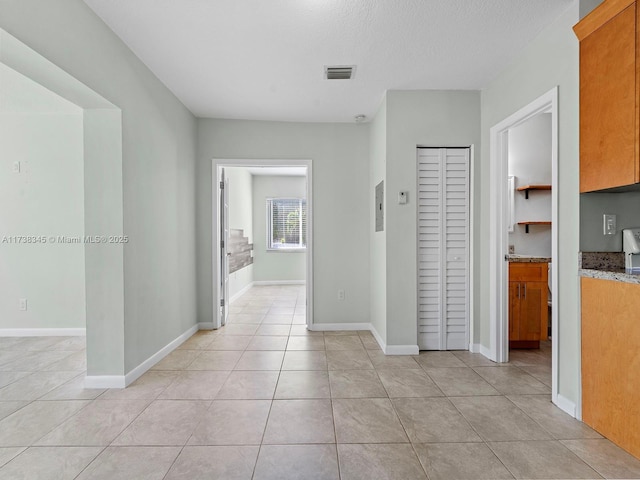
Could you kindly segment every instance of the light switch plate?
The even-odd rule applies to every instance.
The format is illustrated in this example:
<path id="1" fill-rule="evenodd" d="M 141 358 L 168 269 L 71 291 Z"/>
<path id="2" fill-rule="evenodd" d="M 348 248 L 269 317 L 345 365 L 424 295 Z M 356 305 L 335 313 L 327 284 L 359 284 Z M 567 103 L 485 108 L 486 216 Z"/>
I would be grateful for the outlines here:
<path id="1" fill-rule="evenodd" d="M 408 192 L 406 191 L 400 191 L 398 194 L 398 204 L 403 205 L 408 203 Z"/>
<path id="2" fill-rule="evenodd" d="M 614 214 L 603 214 L 603 235 L 615 235 L 617 227 L 617 216 Z"/>

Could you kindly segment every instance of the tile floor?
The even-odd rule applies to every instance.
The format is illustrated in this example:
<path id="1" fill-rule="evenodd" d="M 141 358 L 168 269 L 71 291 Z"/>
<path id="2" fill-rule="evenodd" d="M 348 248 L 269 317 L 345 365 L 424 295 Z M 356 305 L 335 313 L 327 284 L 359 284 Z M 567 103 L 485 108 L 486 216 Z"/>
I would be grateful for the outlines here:
<path id="1" fill-rule="evenodd" d="M 125 390 L 84 390 L 85 348 L 81 338 L 0 338 L 0 479 L 174 479 L 346 479 L 555 479 L 640 478 L 640 462 L 550 404 L 550 362 L 546 344 L 542 351 L 512 351 L 510 364 L 498 366 L 480 355 L 465 352 L 428 352 L 415 357 L 383 355 L 369 332 L 307 332 L 304 325 L 304 290 L 300 287 L 256 287 L 233 304 L 229 324 L 219 331 L 199 332 Z"/>

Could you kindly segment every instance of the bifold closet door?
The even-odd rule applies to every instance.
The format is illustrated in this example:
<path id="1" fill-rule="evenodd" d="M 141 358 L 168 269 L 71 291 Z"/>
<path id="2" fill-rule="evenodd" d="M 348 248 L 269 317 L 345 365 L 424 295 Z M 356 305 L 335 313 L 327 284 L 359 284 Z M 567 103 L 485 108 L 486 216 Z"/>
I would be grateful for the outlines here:
<path id="1" fill-rule="evenodd" d="M 421 350 L 456 350 L 469 348 L 469 247 L 470 239 L 469 216 L 469 196 L 470 148 L 418 148 L 418 344 Z"/>

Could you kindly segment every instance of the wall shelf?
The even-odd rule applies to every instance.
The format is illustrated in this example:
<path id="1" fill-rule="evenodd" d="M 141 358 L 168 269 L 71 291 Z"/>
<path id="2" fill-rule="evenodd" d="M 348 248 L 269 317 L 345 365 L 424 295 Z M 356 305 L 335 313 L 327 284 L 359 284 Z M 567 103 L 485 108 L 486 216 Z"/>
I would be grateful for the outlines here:
<path id="1" fill-rule="evenodd" d="M 521 222 L 518 222 L 518 225 L 524 225 L 525 227 L 525 233 L 529 233 L 529 227 L 532 225 L 536 225 L 551 226 L 551 221 L 525 221 Z"/>
<path id="2" fill-rule="evenodd" d="M 524 191 L 525 193 L 525 199 L 529 199 L 529 192 L 533 190 L 551 190 L 551 185 L 541 184 L 539 185 L 527 185 L 519 187 L 515 190 L 520 191 Z"/>

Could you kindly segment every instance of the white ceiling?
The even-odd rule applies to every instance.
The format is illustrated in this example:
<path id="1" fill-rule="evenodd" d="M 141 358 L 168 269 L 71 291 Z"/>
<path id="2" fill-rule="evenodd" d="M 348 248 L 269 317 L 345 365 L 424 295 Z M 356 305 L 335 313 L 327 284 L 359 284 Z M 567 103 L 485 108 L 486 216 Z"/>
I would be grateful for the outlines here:
<path id="1" fill-rule="evenodd" d="M 374 115 L 386 89 L 482 89 L 544 28 L 570 6 L 573 0 L 84 0 L 196 116 L 207 117 L 294 121 L 351 122 L 356 114 Z M 324 65 L 357 65 L 355 79 L 327 81 L 323 78 Z"/>

